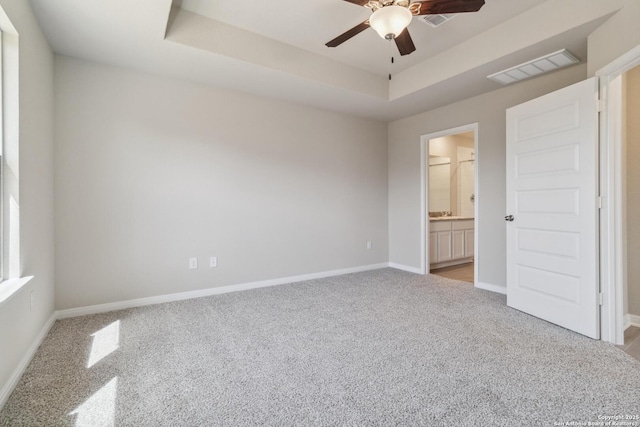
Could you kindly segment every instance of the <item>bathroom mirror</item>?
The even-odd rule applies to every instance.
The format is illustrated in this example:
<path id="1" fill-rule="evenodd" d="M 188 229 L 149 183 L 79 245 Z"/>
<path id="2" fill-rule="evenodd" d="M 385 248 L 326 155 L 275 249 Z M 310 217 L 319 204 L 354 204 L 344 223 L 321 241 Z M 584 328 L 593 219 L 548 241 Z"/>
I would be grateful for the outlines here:
<path id="1" fill-rule="evenodd" d="M 451 163 L 449 157 L 439 156 L 429 156 L 429 212 L 442 212 L 451 211 Z"/>

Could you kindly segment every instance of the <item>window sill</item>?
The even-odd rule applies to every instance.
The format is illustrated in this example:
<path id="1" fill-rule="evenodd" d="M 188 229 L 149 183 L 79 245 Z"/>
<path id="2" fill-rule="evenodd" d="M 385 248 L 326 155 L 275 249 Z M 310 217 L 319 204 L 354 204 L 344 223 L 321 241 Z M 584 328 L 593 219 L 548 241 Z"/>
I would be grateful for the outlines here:
<path id="1" fill-rule="evenodd" d="M 33 277 L 33 276 L 20 277 L 22 278 L 11 279 L 0 282 L 0 307 L 6 303 L 24 287 Z"/>

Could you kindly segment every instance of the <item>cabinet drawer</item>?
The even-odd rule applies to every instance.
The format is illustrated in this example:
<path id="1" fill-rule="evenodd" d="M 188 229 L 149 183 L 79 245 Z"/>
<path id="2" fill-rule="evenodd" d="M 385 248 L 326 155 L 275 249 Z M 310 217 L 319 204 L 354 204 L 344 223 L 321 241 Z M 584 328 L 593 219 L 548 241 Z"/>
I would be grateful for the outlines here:
<path id="1" fill-rule="evenodd" d="M 474 220 L 461 220 L 459 221 L 453 221 L 452 224 L 452 229 L 454 230 L 458 230 L 473 229 L 474 227 Z"/>
<path id="2" fill-rule="evenodd" d="M 450 221 L 431 221 L 429 227 L 429 231 L 433 232 L 440 231 L 450 231 L 452 222 Z"/>

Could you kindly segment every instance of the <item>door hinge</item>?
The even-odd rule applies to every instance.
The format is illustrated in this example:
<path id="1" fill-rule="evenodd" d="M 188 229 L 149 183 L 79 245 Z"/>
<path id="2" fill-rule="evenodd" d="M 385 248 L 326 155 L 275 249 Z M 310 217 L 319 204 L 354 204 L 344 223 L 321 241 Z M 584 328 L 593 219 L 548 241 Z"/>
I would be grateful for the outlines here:
<path id="1" fill-rule="evenodd" d="M 605 104 L 604 100 L 600 99 L 599 99 L 597 100 L 596 101 L 596 111 L 599 112 L 603 112 L 605 109 Z"/>
<path id="2" fill-rule="evenodd" d="M 598 301 L 599 299 L 599 304 L 601 307 L 604 303 L 604 297 L 603 293 L 599 293 L 598 295 L 599 295 Z"/>
<path id="3" fill-rule="evenodd" d="M 603 198 L 602 196 L 598 196 L 597 199 L 597 203 L 598 209 L 602 209 L 603 207 Z"/>

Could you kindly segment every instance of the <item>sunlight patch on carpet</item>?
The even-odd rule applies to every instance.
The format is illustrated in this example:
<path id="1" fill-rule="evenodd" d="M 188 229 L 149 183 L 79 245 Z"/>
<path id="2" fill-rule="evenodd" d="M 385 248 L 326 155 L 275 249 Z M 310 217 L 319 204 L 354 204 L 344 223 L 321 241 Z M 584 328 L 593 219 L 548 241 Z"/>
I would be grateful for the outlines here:
<path id="1" fill-rule="evenodd" d="M 93 334 L 93 340 L 90 354 L 87 366 L 87 368 L 90 368 L 104 358 L 119 348 L 120 328 L 120 322 L 119 320 L 112 323 Z"/>
<path id="2" fill-rule="evenodd" d="M 68 415 L 77 415 L 75 427 L 113 427 L 115 424 L 115 407 L 117 392 L 117 377 L 116 376 L 90 397 L 81 405 Z"/>

